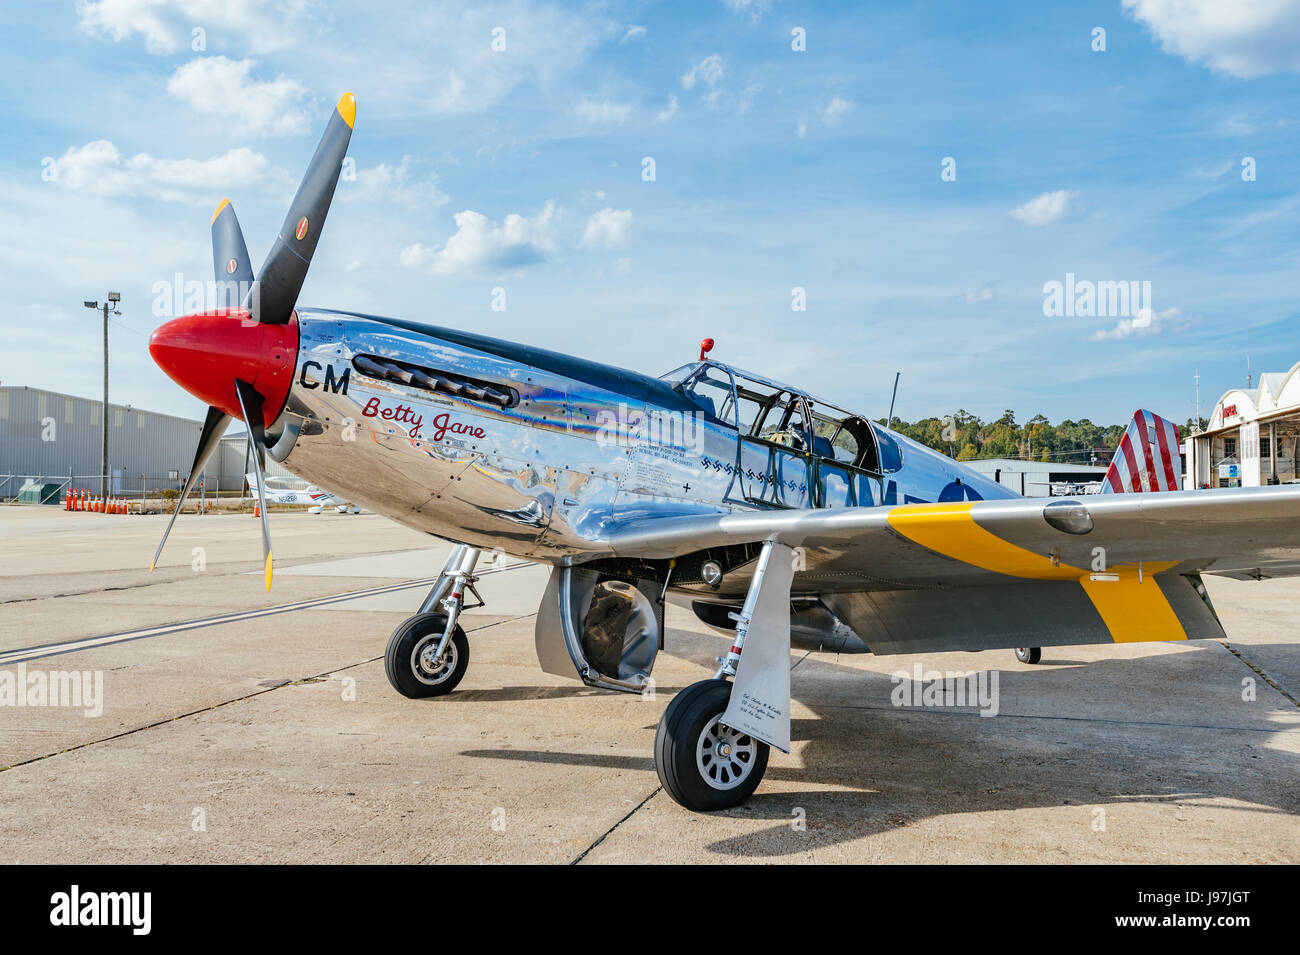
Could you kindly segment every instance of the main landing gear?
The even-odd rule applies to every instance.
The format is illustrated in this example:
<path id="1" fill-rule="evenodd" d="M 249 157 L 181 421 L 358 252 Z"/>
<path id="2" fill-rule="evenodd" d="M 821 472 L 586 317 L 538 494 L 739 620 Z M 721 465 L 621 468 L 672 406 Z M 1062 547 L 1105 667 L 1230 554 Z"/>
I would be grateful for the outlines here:
<path id="1" fill-rule="evenodd" d="M 684 808 L 701 812 L 724 810 L 741 804 L 755 792 L 766 770 L 772 744 L 789 753 L 789 614 L 793 561 L 790 547 L 768 540 L 756 564 L 754 576 L 741 611 L 730 615 L 737 622 L 733 643 L 713 679 L 696 682 L 679 693 L 667 707 L 658 726 L 655 742 L 655 767 L 665 791 Z M 749 651 L 741 667 L 742 650 Z"/>
<path id="2" fill-rule="evenodd" d="M 678 694 L 663 713 L 655 738 L 655 764 L 662 785 L 672 798 L 687 809 L 704 812 L 726 809 L 741 804 L 753 794 L 765 773 L 770 750 L 770 745 L 722 723 L 732 692 L 732 683 L 721 678 L 696 682 Z"/>
<path id="3" fill-rule="evenodd" d="M 456 545 L 436 583 L 417 613 L 405 620 L 392 634 L 385 653 L 385 671 L 390 683 L 399 693 L 412 699 L 447 695 L 459 684 L 467 669 L 470 655 L 468 639 L 458 623 L 459 614 L 465 609 L 464 596 L 468 590 L 479 602 L 468 609 L 484 605 L 476 589 L 474 571 L 480 551 L 467 545 Z"/>
<path id="4" fill-rule="evenodd" d="M 1027 647 L 1025 648 L 1015 648 L 1014 652 L 1016 657 L 1020 662 L 1028 664 L 1036 664 L 1040 662 L 1041 658 L 1041 648 L 1037 647 Z"/>

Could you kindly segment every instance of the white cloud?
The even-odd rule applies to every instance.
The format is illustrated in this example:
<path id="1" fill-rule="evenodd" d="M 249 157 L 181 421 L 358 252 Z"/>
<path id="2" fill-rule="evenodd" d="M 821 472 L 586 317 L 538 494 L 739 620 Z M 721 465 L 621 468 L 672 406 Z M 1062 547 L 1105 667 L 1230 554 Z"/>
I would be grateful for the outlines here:
<path id="1" fill-rule="evenodd" d="M 1076 212 L 1078 192 L 1069 190 L 1058 190 L 1044 193 L 1010 211 L 1010 215 L 1023 224 L 1030 226 L 1043 226 L 1059 222 Z"/>
<path id="2" fill-rule="evenodd" d="M 303 86 L 283 74 L 271 81 L 254 81 L 250 76 L 254 62 L 248 59 L 233 61 L 223 56 L 197 58 L 179 67 L 168 81 L 167 89 L 172 96 L 201 112 L 232 121 L 231 135 L 246 132 L 274 135 L 294 135 L 308 131 L 310 127 L 308 117 L 300 105 L 307 91 Z"/>
<path id="3" fill-rule="evenodd" d="M 631 114 L 631 105 L 615 103 L 609 100 L 595 100 L 589 97 L 583 97 L 572 112 L 590 125 L 623 125 Z"/>
<path id="4" fill-rule="evenodd" d="M 980 289 L 968 292 L 964 296 L 964 300 L 966 304 L 976 304 L 991 301 L 997 298 L 997 290 L 990 286 L 985 286 Z"/>
<path id="5" fill-rule="evenodd" d="M 1191 168 L 1191 175 L 1200 178 L 1213 180 L 1219 179 L 1233 171 L 1240 169 L 1239 161 L 1235 158 L 1229 158 L 1222 163 L 1214 166 L 1201 165 Z"/>
<path id="6" fill-rule="evenodd" d="M 734 13 L 750 15 L 752 19 L 757 20 L 768 8 L 769 4 L 768 0 L 723 0 L 724 5 Z"/>
<path id="7" fill-rule="evenodd" d="M 124 158 L 111 141 L 97 140 L 80 147 L 73 147 L 53 163 L 53 182 L 59 189 L 80 194 L 103 196 L 150 196 L 172 201 L 212 202 L 216 193 L 224 194 L 233 186 L 257 179 L 265 173 L 268 163 L 264 156 L 244 147 L 232 149 L 222 155 L 205 160 L 156 158 L 144 153 Z"/>
<path id="8" fill-rule="evenodd" d="M 211 44 L 213 33 L 237 38 L 241 45 L 260 52 L 284 47 L 300 39 L 303 29 L 304 14 L 311 5 L 307 0 L 284 0 L 272 3 L 259 0 L 79 0 L 76 8 L 79 28 L 90 35 L 102 35 L 119 42 L 139 33 L 150 53 L 169 54 L 192 46 L 194 29 L 203 29 L 205 44 Z"/>
<path id="9" fill-rule="evenodd" d="M 438 188 L 436 175 L 432 174 L 423 179 L 415 179 L 412 174 L 413 158 L 406 154 L 398 165 L 381 163 L 372 167 L 356 169 L 356 180 L 340 179 L 336 195 L 342 200 L 395 201 L 407 207 L 424 206 L 441 206 L 450 201 L 450 197 Z"/>
<path id="10" fill-rule="evenodd" d="M 1089 337 L 1093 341 L 1120 340 L 1135 336 L 1143 336 L 1158 335 L 1165 331 L 1182 331 L 1196 323 L 1182 319 L 1181 309 L 1173 307 L 1157 313 L 1148 307 L 1139 310 L 1138 314 L 1131 318 L 1121 318 L 1114 328 L 1107 330 L 1099 330 Z"/>
<path id="11" fill-rule="evenodd" d="M 1300 71 L 1300 0 L 1254 0 L 1250 2 L 1226 2 L 1222 0 L 1122 0 L 1125 12 L 1150 30 L 1165 52 L 1178 56 L 1191 63 L 1204 63 L 1214 70 L 1244 78 L 1253 78 L 1271 73 Z"/>
<path id="12" fill-rule="evenodd" d="M 512 1 L 505 3 L 480 2 L 458 9 L 450 5 L 422 4 L 406 15 L 405 34 L 416 43 L 398 46 L 393 57 L 382 68 L 385 95 L 422 97 L 436 113 L 465 114 L 495 107 L 518 87 L 532 86 L 547 96 L 562 79 L 580 71 L 588 53 L 614 26 L 586 12 L 570 12 L 561 5 Z M 391 25 L 377 19 L 370 27 L 370 41 L 385 50 L 392 45 Z M 497 27 L 504 30 L 505 52 L 494 52 L 489 41 Z M 358 69 L 368 71 L 368 64 L 358 64 Z"/>
<path id="13" fill-rule="evenodd" d="M 626 43 L 633 39 L 644 38 L 648 32 L 644 26 L 632 25 L 627 30 L 620 43 Z"/>
<path id="14" fill-rule="evenodd" d="M 720 54 L 715 53 L 706 57 L 698 64 L 692 67 L 681 77 L 681 84 L 684 89 L 689 90 L 693 89 L 699 81 L 711 86 L 716 86 L 724 75 L 724 68 Z"/>
<path id="15" fill-rule="evenodd" d="M 555 201 L 548 201 L 540 213 L 532 218 L 511 214 L 499 225 L 480 213 L 468 210 L 454 214 L 457 229 L 440 251 L 417 243 L 402 249 L 399 259 L 402 265 L 445 275 L 459 274 L 470 275 L 516 268 L 545 261 L 555 249 L 554 223 Z"/>
<path id="16" fill-rule="evenodd" d="M 796 133 L 799 139 L 805 139 L 807 132 L 807 125 L 803 118 L 799 118 L 796 123 Z"/>
<path id="17" fill-rule="evenodd" d="M 836 95 L 829 102 L 821 111 L 821 119 L 828 125 L 835 125 L 854 107 L 853 102 Z"/>
<path id="18" fill-rule="evenodd" d="M 617 211 L 611 208 L 605 208 L 592 215 L 586 223 L 580 245 L 595 248 L 619 248 L 627 245 L 634 216 L 630 210 Z"/>
<path id="19" fill-rule="evenodd" d="M 667 106 L 658 112 L 656 118 L 658 122 L 665 122 L 671 119 L 677 114 L 679 107 L 678 101 L 675 95 L 669 93 Z"/>

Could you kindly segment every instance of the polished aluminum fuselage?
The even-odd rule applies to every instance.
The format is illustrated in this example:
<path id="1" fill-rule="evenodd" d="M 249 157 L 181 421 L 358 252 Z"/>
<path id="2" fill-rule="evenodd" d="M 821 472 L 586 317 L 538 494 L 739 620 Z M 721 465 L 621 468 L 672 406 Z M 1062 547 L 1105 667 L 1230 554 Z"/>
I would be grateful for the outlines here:
<path id="1" fill-rule="evenodd" d="M 271 451 L 289 470 L 354 502 L 418 530 L 488 550 L 550 562 L 578 561 L 610 553 L 605 541 L 610 530 L 637 521 L 756 508 L 744 484 L 754 476 L 736 429 L 702 414 L 666 382 L 616 368 L 455 330 L 345 313 L 300 309 L 297 365 L 286 407 L 272 432 L 281 434 Z M 901 469 L 865 480 L 875 505 L 935 500 L 956 482 L 970 499 L 1016 495 L 946 457 L 893 434 L 903 450 Z M 519 402 L 510 408 L 367 376 L 352 364 L 356 355 L 386 358 L 515 389 Z M 816 497 L 807 479 L 792 479 L 789 500 L 811 507 Z"/>

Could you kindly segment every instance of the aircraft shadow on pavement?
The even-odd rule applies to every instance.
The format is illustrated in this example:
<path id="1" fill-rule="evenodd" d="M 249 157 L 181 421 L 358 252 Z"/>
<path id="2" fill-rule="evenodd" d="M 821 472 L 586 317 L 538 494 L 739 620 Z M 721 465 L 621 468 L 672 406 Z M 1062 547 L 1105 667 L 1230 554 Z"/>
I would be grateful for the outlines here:
<path id="1" fill-rule="evenodd" d="M 1215 800 L 1216 807 L 1300 817 L 1300 794 L 1294 788 L 1300 757 L 1269 746 L 1282 733 L 1300 733 L 1300 727 L 1283 722 L 1297 715 L 1293 704 L 1260 679 L 1255 702 L 1241 701 L 1241 679 L 1256 675 L 1215 642 L 1188 644 L 1195 654 L 1223 653 L 1225 666 L 1179 692 L 1170 668 L 1204 665 L 1168 654 L 1087 662 L 1085 671 L 1060 669 L 1080 662 L 1045 659 L 1046 666 L 1020 668 L 996 657 L 1000 650 L 970 657 L 969 669 L 999 669 L 1000 715 L 982 718 L 975 707 L 893 707 L 890 674 L 850 668 L 815 655 L 799 663 L 791 677 L 794 699 L 818 716 L 792 721 L 802 767 L 774 751 L 762 787 L 746 804 L 719 815 L 777 822 L 770 828 L 721 840 L 708 847 L 724 855 L 778 857 L 847 842 L 944 815 L 1076 806 L 1081 828 L 1091 825 L 1096 806 L 1112 812 L 1127 804 Z M 471 750 L 466 756 L 654 772 L 653 757 L 514 750 Z M 892 658 L 907 672 L 919 660 L 925 669 L 942 669 L 920 655 Z M 690 640 L 679 656 L 704 661 L 709 650 Z M 1299 653 L 1300 646 L 1256 646 L 1258 651 Z M 794 832 L 791 823 L 801 809 L 807 831 Z M 1095 705 L 1089 701 L 1090 686 L 1100 691 Z M 1125 686 L 1142 696 L 1126 701 Z M 1187 702 L 1202 691 L 1204 705 Z M 676 688 L 660 687 L 666 700 Z M 816 787 L 790 791 L 789 784 Z"/>

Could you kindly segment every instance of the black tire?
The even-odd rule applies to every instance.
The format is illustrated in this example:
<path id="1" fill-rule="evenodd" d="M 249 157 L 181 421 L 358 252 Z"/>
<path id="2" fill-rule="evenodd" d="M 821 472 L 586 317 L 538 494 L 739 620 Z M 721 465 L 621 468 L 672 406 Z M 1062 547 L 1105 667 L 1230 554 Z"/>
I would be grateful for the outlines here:
<path id="1" fill-rule="evenodd" d="M 469 645 L 466 635 L 459 625 L 455 628 L 445 656 L 443 669 L 435 674 L 421 667 L 416 660 L 416 650 L 431 641 L 435 647 L 445 629 L 447 616 L 439 613 L 415 614 L 403 622 L 391 635 L 384 658 L 386 676 L 393 688 L 408 698 L 422 698 L 446 695 L 454 690 L 465 674 L 469 661 Z"/>
<path id="2" fill-rule="evenodd" d="M 1016 648 L 1014 651 L 1016 657 L 1020 662 L 1028 664 L 1036 664 L 1040 662 L 1041 658 L 1041 648 L 1037 647 L 1030 647 L 1028 648 Z"/>
<path id="3" fill-rule="evenodd" d="M 770 750 L 768 745 L 743 734 L 736 741 L 735 755 L 727 761 L 710 760 L 708 753 L 700 754 L 701 737 L 726 710 L 733 685 L 724 680 L 711 679 L 695 683 L 680 692 L 667 707 L 658 726 L 655 742 L 655 760 L 658 776 L 664 788 L 675 801 L 691 811 L 710 812 L 731 808 L 744 802 L 756 790 L 765 772 Z M 727 766 L 743 765 L 744 771 L 738 784 L 728 773 Z M 701 761 L 714 774 L 713 778 L 701 770 Z"/>

